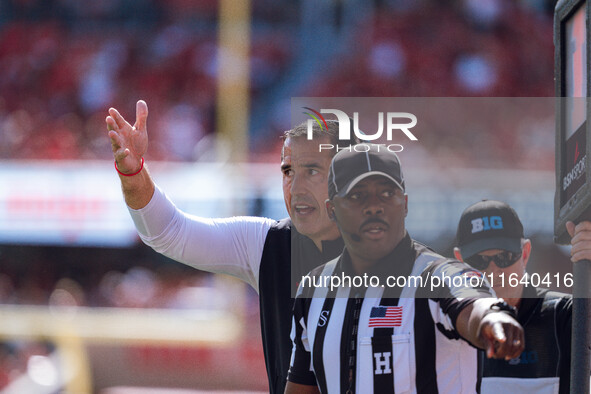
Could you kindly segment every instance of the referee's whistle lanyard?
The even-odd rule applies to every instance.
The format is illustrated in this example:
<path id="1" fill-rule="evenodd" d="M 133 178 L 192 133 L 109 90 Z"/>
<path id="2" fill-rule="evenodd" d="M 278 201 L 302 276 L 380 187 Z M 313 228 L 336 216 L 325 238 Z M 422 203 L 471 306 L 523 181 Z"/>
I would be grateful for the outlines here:
<path id="1" fill-rule="evenodd" d="M 357 343 L 359 320 L 360 313 L 365 291 L 355 293 L 355 295 L 352 312 L 353 319 L 351 331 L 351 336 L 347 354 L 348 358 L 349 375 L 348 378 L 348 389 L 346 390 L 346 394 L 355 394 L 355 375 L 356 361 Z"/>

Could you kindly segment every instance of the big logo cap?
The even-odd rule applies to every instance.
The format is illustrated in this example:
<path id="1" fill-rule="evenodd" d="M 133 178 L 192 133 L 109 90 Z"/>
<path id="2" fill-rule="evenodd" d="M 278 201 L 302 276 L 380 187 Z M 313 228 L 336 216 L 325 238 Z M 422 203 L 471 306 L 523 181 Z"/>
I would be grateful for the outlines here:
<path id="1" fill-rule="evenodd" d="M 504 202 L 492 200 L 483 200 L 472 205 L 465 209 L 461 216 L 458 226 L 457 235 L 457 245 L 464 259 L 468 258 L 483 251 L 491 249 L 499 249 L 517 253 L 521 252 L 521 241 L 524 236 L 523 226 L 517 214 L 514 209 Z"/>

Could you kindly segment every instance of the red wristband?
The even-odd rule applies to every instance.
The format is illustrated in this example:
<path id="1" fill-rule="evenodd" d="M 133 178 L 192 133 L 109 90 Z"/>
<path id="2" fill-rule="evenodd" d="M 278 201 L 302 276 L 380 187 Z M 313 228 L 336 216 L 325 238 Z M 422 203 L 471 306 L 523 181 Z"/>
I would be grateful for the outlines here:
<path id="1" fill-rule="evenodd" d="M 118 173 L 123 176 L 133 176 L 138 174 L 142 171 L 144 164 L 144 159 L 142 156 L 141 161 L 141 165 L 140 169 L 136 172 L 131 174 L 126 174 L 122 172 L 117 168 L 117 164 L 116 159 L 114 162 L 115 168 Z"/>

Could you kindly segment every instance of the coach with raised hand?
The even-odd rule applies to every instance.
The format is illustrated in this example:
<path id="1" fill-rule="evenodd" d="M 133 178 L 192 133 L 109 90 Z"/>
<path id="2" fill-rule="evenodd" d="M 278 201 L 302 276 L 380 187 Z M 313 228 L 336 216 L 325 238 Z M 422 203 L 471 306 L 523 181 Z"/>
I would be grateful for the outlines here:
<path id="1" fill-rule="evenodd" d="M 281 157 L 284 199 L 290 218 L 279 221 L 266 218 L 248 217 L 237 217 L 222 219 L 212 219 L 190 216 L 179 210 L 154 183 L 143 159 L 148 147 L 147 121 L 148 111 L 146 103 L 140 99 L 136 106 L 136 122 L 132 127 L 115 108 L 110 108 L 106 121 L 115 161 L 115 168 L 119 175 L 126 204 L 142 241 L 159 252 L 173 259 L 201 270 L 232 275 L 246 282 L 259 292 L 263 346 L 271 393 L 280 393 L 284 390 L 291 351 L 290 339 L 292 300 L 291 296 L 292 272 L 298 277 L 315 267 L 337 256 L 342 250 L 343 244 L 336 226 L 329 218 L 325 209 L 327 194 L 327 176 L 333 150 L 318 151 L 318 143 L 337 143 L 338 123 L 327 121 L 327 132 L 313 126 L 314 140 L 307 140 L 307 127 L 303 124 L 285 133 Z M 338 141 L 341 147 L 345 141 Z M 295 265 L 293 272 L 290 263 Z"/>
<path id="2" fill-rule="evenodd" d="M 345 243 L 345 249 L 341 256 L 313 270 L 309 276 L 317 279 L 311 282 L 302 281 L 294 307 L 293 336 L 294 347 L 286 394 L 301 393 L 474 393 L 479 389 L 479 375 L 477 347 L 485 349 L 488 357 L 511 359 L 519 355 L 524 345 L 522 328 L 516 320 L 514 309 L 501 299 L 497 299 L 480 273 L 460 261 L 446 259 L 412 239 L 405 229 L 405 220 L 408 210 L 408 199 L 400 163 L 396 154 L 374 144 L 359 144 L 351 151 L 341 151 L 335 155 L 330 166 L 327 211 L 338 226 Z M 324 279 L 341 278 L 345 285 L 324 287 Z M 350 285 L 359 281 L 347 278 L 368 277 L 371 285 Z"/>

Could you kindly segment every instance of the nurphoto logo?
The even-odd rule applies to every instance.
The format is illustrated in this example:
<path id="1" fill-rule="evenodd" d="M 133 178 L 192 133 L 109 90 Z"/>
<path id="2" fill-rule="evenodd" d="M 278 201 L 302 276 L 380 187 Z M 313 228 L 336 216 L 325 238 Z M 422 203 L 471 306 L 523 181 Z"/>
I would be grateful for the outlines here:
<path id="1" fill-rule="evenodd" d="M 419 139 L 409 130 L 417 125 L 417 118 L 414 114 L 406 112 L 378 112 L 378 128 L 376 132 L 371 134 L 359 130 L 359 112 L 353 112 L 353 127 L 351 127 L 351 118 L 343 111 L 336 109 L 321 109 L 317 111 L 309 107 L 302 107 L 309 112 L 303 112 L 310 117 L 307 123 L 307 140 L 313 140 L 313 123 L 317 123 L 321 130 L 327 130 L 328 128 L 326 120 L 322 114 L 332 114 L 336 116 L 339 126 L 338 141 L 350 141 L 352 129 L 355 136 L 363 142 L 371 141 L 375 141 L 383 137 L 385 128 L 386 141 L 391 142 L 395 133 L 402 132 L 410 141 L 416 141 Z M 319 151 L 333 149 L 339 150 L 346 149 L 351 149 L 351 147 L 339 147 L 339 145 L 327 144 L 319 144 Z M 385 144 L 385 148 L 393 152 L 401 152 L 404 147 L 400 144 Z"/>

